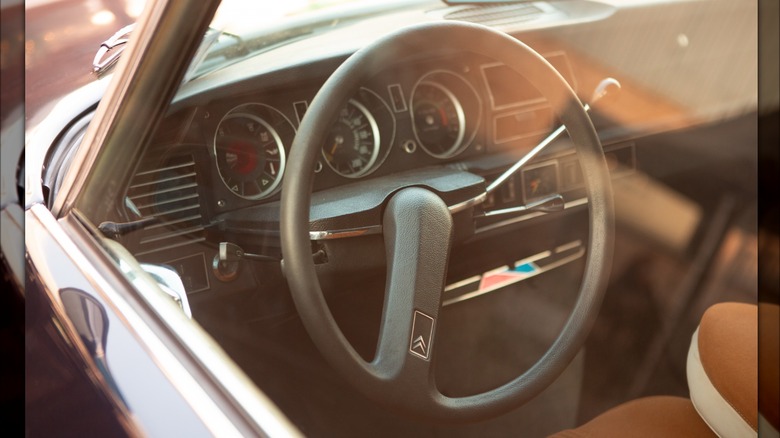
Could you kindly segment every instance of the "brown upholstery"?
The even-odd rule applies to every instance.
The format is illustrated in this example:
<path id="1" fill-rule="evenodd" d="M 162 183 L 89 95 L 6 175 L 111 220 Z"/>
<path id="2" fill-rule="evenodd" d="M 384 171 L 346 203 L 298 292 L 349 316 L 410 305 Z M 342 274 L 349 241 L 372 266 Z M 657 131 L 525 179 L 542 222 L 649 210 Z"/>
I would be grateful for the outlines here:
<path id="1" fill-rule="evenodd" d="M 771 304 L 759 303 L 759 314 L 759 388 L 758 401 L 759 411 L 764 417 L 775 429 L 780 430 L 780 341 L 780 306 Z"/>
<path id="2" fill-rule="evenodd" d="M 757 306 L 739 303 L 720 303 L 709 308 L 703 316 L 699 327 L 698 344 L 702 367 L 715 388 L 729 404 L 753 429 L 757 431 L 758 417 L 757 407 L 758 393 L 758 340 Z"/>
<path id="3" fill-rule="evenodd" d="M 617 438 L 670 437 L 676 436 L 693 438 L 702 437 L 712 437 L 716 436 L 698 415 L 689 399 L 669 396 L 656 396 L 634 400 L 620 405 L 604 413 L 587 423 L 575 429 L 565 430 L 554 435 L 555 438 L 583 438 L 588 437 L 609 438 L 613 437 Z"/>

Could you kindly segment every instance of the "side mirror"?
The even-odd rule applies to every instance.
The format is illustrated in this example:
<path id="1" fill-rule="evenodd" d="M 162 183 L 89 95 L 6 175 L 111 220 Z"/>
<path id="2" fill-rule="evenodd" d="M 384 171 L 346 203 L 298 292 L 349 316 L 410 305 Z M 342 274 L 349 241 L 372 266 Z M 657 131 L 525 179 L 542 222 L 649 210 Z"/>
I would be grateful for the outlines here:
<path id="1" fill-rule="evenodd" d="M 76 289 L 63 289 L 60 293 L 61 300 L 64 308 L 89 353 L 99 362 L 104 359 L 108 330 L 108 321 L 105 309 L 96 299 L 85 293 Z"/>

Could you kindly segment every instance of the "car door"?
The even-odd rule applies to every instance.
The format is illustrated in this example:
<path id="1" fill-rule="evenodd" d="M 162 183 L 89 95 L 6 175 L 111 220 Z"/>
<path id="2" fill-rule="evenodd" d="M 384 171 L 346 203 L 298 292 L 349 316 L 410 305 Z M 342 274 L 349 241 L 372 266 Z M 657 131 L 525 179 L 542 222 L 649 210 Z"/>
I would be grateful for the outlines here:
<path id="1" fill-rule="evenodd" d="M 219 3 L 198 1 L 149 2 L 102 98 L 59 190 L 49 204 L 44 197 L 40 179 L 42 168 L 29 166 L 43 161 L 40 153 L 29 158 L 26 200 L 27 335 L 31 345 L 27 350 L 27 430 L 32 436 L 66 430 L 78 433 L 108 435 L 200 436 L 295 435 L 295 430 L 269 400 L 252 384 L 211 339 L 163 291 L 165 282 L 140 265 L 114 241 L 106 237 L 86 218 L 112 204 L 104 201 L 118 195 L 114 179 L 133 171 L 133 164 L 177 88 Z M 31 135 L 26 148 L 32 151 L 47 151 L 46 135 Z"/>

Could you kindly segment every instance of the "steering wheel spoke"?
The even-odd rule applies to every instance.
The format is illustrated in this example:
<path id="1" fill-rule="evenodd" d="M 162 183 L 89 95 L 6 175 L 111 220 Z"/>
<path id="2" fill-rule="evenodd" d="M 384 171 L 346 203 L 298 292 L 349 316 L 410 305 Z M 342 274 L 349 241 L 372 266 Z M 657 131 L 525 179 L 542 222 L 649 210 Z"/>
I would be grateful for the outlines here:
<path id="1" fill-rule="evenodd" d="M 376 358 L 374 364 L 383 377 L 411 385 L 428 385 L 422 379 L 427 381 L 435 338 L 436 324 L 440 307 L 452 235 L 452 218 L 445 203 L 435 194 L 425 189 L 413 187 L 401 190 L 392 197 L 388 204 L 383 217 L 384 238 L 388 263 L 384 310 Z"/>

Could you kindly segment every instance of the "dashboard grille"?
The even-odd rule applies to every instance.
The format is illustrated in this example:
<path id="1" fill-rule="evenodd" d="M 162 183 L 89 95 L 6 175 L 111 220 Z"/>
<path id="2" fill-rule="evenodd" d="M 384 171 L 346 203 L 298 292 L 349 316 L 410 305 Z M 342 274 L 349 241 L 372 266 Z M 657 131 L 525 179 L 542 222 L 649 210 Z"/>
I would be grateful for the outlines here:
<path id="1" fill-rule="evenodd" d="M 450 8 L 443 16 L 444 19 L 464 21 L 494 27 L 509 27 L 533 20 L 545 12 L 535 5 L 530 3 L 515 3 L 513 4 L 490 4 L 478 6 L 459 6 Z"/>
<path id="2" fill-rule="evenodd" d="M 177 248 L 206 240 L 200 210 L 195 162 L 191 154 L 168 159 L 161 166 L 158 161 L 153 165 L 142 166 L 132 180 L 127 196 L 127 209 L 135 210 L 143 217 L 156 217 L 160 221 L 139 231 L 134 253 L 137 257 L 150 255 L 170 249 Z"/>

